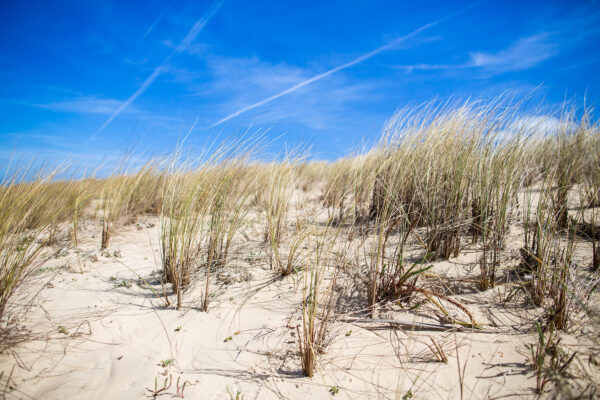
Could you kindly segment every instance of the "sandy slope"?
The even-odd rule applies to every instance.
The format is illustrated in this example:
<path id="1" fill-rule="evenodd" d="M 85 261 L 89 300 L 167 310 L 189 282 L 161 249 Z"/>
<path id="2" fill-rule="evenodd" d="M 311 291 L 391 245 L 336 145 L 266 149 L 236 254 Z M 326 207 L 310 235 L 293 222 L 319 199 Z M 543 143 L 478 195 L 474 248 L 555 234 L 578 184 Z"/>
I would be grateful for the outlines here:
<path id="1" fill-rule="evenodd" d="M 319 360 L 318 371 L 312 380 L 301 375 L 295 327 L 300 323 L 301 290 L 297 275 L 280 280 L 269 270 L 258 239 L 242 243 L 231 268 L 215 280 L 213 301 L 208 314 L 199 310 L 202 285 L 198 284 L 186 295 L 183 309 L 165 306 L 139 277 L 145 278 L 157 292 L 163 291 L 155 279 L 159 263 L 157 219 L 148 218 L 119 230 L 105 254 L 97 251 L 100 228 L 97 223 L 89 221 L 84 225 L 79 252 L 55 247 L 47 251 L 58 254 L 46 263 L 39 279 L 50 282 L 41 292 L 29 318 L 35 332 L 46 339 L 26 342 L 11 353 L 0 355 L 0 370 L 8 374 L 15 365 L 13 380 L 17 388 L 11 395 L 16 398 L 57 399 L 106 399 L 152 397 L 147 388 L 153 389 L 157 378 L 159 389 L 167 378 L 173 383 L 161 396 L 172 399 L 177 393 L 176 385 L 186 382 L 185 397 L 192 399 L 223 399 L 240 392 L 240 399 L 329 398 L 337 390 L 336 398 L 400 398 L 410 393 L 416 398 L 461 398 L 458 362 L 464 371 L 463 398 L 520 398 L 534 395 L 535 382 L 526 345 L 535 342 L 530 323 L 539 310 L 497 306 L 510 288 L 505 287 L 480 294 L 468 280 L 478 277 L 475 250 L 467 250 L 459 258 L 437 264 L 430 278 L 451 289 L 457 299 L 471 309 L 478 322 L 487 324 L 486 332 L 444 332 L 395 329 L 384 323 L 350 322 L 340 314 L 332 327 L 331 342 Z M 433 307 L 425 305 L 414 311 L 403 311 L 394 305 L 381 310 L 379 317 L 440 324 Z M 449 359 L 448 365 L 438 362 L 430 350 L 431 338 L 441 345 Z"/>

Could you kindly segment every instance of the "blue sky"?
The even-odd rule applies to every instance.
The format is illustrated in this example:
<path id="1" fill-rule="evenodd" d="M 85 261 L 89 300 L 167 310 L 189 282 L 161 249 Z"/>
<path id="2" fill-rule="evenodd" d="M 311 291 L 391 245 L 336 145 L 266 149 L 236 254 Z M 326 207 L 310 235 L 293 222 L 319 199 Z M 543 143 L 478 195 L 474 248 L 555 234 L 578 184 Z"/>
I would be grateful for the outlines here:
<path id="1" fill-rule="evenodd" d="M 189 131 L 186 145 L 198 148 L 214 138 L 238 137 L 246 132 L 264 131 L 274 153 L 302 144 L 310 145 L 315 158 L 334 159 L 375 141 L 384 123 L 398 108 L 435 99 L 493 98 L 509 88 L 518 97 L 533 92 L 550 107 L 566 99 L 596 107 L 600 99 L 600 4 L 596 2 L 538 2 L 356 1 L 306 2 L 225 0 L 221 1 L 2 1 L 0 3 L 0 161 L 37 156 L 53 160 L 70 159 L 76 164 L 91 165 L 131 147 L 148 156 L 170 152 Z"/>

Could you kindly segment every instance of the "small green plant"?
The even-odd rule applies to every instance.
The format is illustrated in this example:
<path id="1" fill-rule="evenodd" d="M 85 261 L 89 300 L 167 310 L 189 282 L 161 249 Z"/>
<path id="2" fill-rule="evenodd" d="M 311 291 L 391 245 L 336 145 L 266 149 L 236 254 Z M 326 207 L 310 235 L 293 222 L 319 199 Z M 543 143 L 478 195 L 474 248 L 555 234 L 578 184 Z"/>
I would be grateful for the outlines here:
<path id="1" fill-rule="evenodd" d="M 161 361 L 160 363 L 161 367 L 165 368 L 169 366 L 173 363 L 173 359 L 166 359 Z"/>
<path id="2" fill-rule="evenodd" d="M 182 398 L 184 398 L 184 393 L 186 385 L 190 384 L 189 381 L 186 380 L 182 383 L 184 384 L 180 384 L 181 377 L 179 377 L 177 378 L 176 387 L 176 396 Z"/>
<path id="3" fill-rule="evenodd" d="M 333 397 L 339 393 L 339 388 L 336 386 L 334 385 L 329 388 L 329 391 Z"/>
<path id="4" fill-rule="evenodd" d="M 562 349 L 560 345 L 561 339 L 557 338 L 553 324 L 549 324 L 545 333 L 539 322 L 535 322 L 535 326 L 538 337 L 536 345 L 531 344 L 529 345 L 531 353 L 532 365 L 536 375 L 536 388 L 539 393 L 542 393 L 549 382 L 553 382 L 556 385 L 560 385 L 565 379 L 568 367 L 572 362 L 578 352 L 574 352 L 570 355 Z"/>
<path id="5" fill-rule="evenodd" d="M 59 325 L 58 328 L 58 332 L 63 334 L 68 335 L 68 332 L 65 326 L 63 325 Z"/>
<path id="6" fill-rule="evenodd" d="M 158 377 L 155 378 L 155 381 L 154 390 L 150 389 L 151 388 L 146 388 L 147 391 L 150 392 L 154 399 L 155 399 L 162 393 L 166 391 L 171 387 L 172 383 L 172 375 L 169 375 L 169 378 L 165 378 L 162 388 L 158 388 Z"/>
<path id="7" fill-rule="evenodd" d="M 238 389 L 237 391 L 236 389 L 235 395 L 230 391 L 229 387 L 226 387 L 227 392 L 230 398 L 230 400 L 242 400 L 243 396 L 242 395 L 242 391 Z"/>

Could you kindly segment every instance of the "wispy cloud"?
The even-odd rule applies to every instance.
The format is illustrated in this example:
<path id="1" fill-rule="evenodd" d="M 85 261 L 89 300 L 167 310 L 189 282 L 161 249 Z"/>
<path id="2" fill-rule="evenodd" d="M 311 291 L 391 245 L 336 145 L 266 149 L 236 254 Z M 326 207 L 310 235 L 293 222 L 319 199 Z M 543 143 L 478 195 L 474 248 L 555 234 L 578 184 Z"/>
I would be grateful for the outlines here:
<path id="1" fill-rule="evenodd" d="M 146 91 L 165 69 L 165 67 L 169 62 L 175 53 L 185 51 L 204 27 L 210 20 L 223 4 L 225 0 L 219 0 L 213 4 L 207 13 L 194 24 L 188 33 L 180 43 L 154 71 L 130 97 L 117 108 L 103 124 L 89 139 L 92 139 L 101 132 L 124 110 L 143 93 Z"/>
<path id="2" fill-rule="evenodd" d="M 84 96 L 73 99 L 45 104 L 35 104 L 35 106 L 59 112 L 91 114 L 110 114 L 115 112 L 119 108 L 122 103 L 121 101 L 115 99 L 101 98 L 94 96 Z M 130 109 L 129 111 L 138 111 L 136 110 Z"/>
<path id="3" fill-rule="evenodd" d="M 458 64 L 435 64 L 417 63 L 419 64 L 403 65 L 394 65 L 390 67 L 397 69 L 404 70 L 410 72 L 417 70 L 429 71 L 444 70 L 449 70 L 467 68 L 471 68 L 474 66 L 470 63 Z"/>
<path id="4" fill-rule="evenodd" d="M 66 113 L 86 115 L 110 115 L 121 106 L 122 102 L 121 100 L 100 97 L 93 95 L 88 95 L 77 92 L 69 91 L 65 89 L 60 91 L 71 94 L 76 94 L 76 97 L 48 103 L 39 103 L 26 100 L 12 99 L 4 99 L 0 98 L 0 103 L 14 104 L 20 106 L 40 108 L 49 110 L 60 113 Z M 158 126 L 165 130 L 171 128 L 176 124 L 188 124 L 190 119 L 176 117 L 171 115 L 162 115 L 156 112 L 151 112 L 131 105 L 130 107 L 123 111 L 153 126 Z M 58 125 L 47 126 L 48 132 L 60 132 L 62 128 Z M 60 90 L 60 88 L 49 87 L 50 90 Z"/>
<path id="5" fill-rule="evenodd" d="M 203 112 L 201 121 L 205 124 L 210 121 L 210 115 L 222 115 L 250 104 L 273 93 L 279 92 L 306 80 L 315 75 L 313 68 L 291 65 L 284 62 L 276 63 L 261 60 L 257 57 L 227 57 L 208 53 L 205 59 L 206 69 L 200 70 L 170 67 L 168 74 L 173 81 L 186 88 L 190 106 L 200 101 Z M 342 74 L 314 83 L 310 89 L 310 96 L 302 95 L 302 89 L 277 102 L 272 103 L 251 116 L 247 123 L 263 126 L 276 126 L 284 122 L 296 123 L 310 129 L 322 130 L 334 127 L 347 118 L 346 108 L 350 103 L 359 102 L 364 106 L 366 102 L 378 97 L 375 92 L 381 88 L 379 81 L 370 79 L 359 83 L 349 80 Z M 354 117 L 359 118 L 355 112 Z"/>
<path id="6" fill-rule="evenodd" d="M 589 7 L 580 7 L 576 16 L 558 21 L 546 21 L 543 31 L 519 38 L 505 48 L 495 52 L 487 51 L 475 51 L 466 54 L 466 61 L 455 64 L 429 64 L 423 63 L 408 65 L 397 65 L 392 67 L 410 72 L 417 70 L 428 71 L 451 70 L 471 69 L 480 71 L 486 76 L 494 75 L 509 72 L 516 72 L 534 68 L 568 50 L 593 36 L 600 35 L 599 21 L 600 13 L 595 9 L 589 9 Z M 585 62 L 565 67 L 561 70 L 566 70 L 595 63 L 599 60 L 592 59 Z"/>
<path id="7" fill-rule="evenodd" d="M 582 67 L 594 64 L 600 62 L 600 58 L 597 58 L 593 59 L 582 62 L 575 64 L 569 65 L 560 69 L 560 71 L 565 71 Z"/>
<path id="8" fill-rule="evenodd" d="M 232 91 L 239 95 L 256 96 L 257 94 L 272 93 L 298 83 L 305 80 L 310 76 L 308 72 L 302 68 L 282 62 L 275 64 L 263 61 L 256 57 L 226 57 L 215 55 L 209 55 L 205 60 L 211 76 L 211 86 L 214 91 L 229 95 Z M 250 99 L 239 99 L 248 101 Z"/>
<path id="9" fill-rule="evenodd" d="M 230 114 L 209 126 L 204 129 L 209 129 L 215 127 L 246 112 L 285 96 L 313 83 L 331 75 L 365 61 L 383 52 L 392 48 L 424 31 L 459 15 L 474 6 L 475 3 L 465 8 L 435 21 L 425 24 L 409 33 L 390 42 L 358 57 L 348 62 L 305 80 L 289 88 L 253 104 L 244 107 Z"/>
<path id="10" fill-rule="evenodd" d="M 511 71 L 518 71 L 533 68 L 554 56 L 558 53 L 558 45 L 554 39 L 552 34 L 546 33 L 539 34 L 519 39 L 509 47 L 497 53 L 477 52 L 470 54 L 470 66 L 484 68 L 489 71 L 499 73 Z"/>
<path id="11" fill-rule="evenodd" d="M 472 52 L 468 54 L 469 58 L 467 62 L 456 64 L 421 64 L 393 66 L 393 68 L 406 70 L 408 73 L 417 70 L 430 71 L 441 70 L 478 69 L 491 74 L 499 74 L 507 72 L 526 70 L 537 66 L 556 55 L 559 47 L 553 38 L 554 34 L 546 33 L 540 33 L 535 35 L 530 36 L 519 39 L 506 48 L 497 52 Z"/>

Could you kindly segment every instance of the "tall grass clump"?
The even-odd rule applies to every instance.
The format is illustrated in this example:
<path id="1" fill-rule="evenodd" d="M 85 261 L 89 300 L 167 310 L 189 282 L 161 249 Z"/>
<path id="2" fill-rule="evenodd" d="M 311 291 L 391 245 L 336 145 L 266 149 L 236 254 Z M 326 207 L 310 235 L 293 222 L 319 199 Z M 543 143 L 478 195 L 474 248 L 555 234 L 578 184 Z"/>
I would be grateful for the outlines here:
<path id="1" fill-rule="evenodd" d="M 581 235 L 592 243 L 592 254 L 591 271 L 600 271 L 600 127 L 590 127 L 590 133 L 587 137 L 585 143 L 586 153 L 581 165 L 582 176 L 579 193 L 580 208 L 582 209 L 582 219 L 578 230 Z"/>
<path id="2" fill-rule="evenodd" d="M 532 279 L 531 290 L 533 303 L 537 306 L 543 306 L 546 296 L 549 278 L 549 265 L 557 243 L 559 234 L 552 210 L 550 193 L 552 186 L 551 179 L 546 178 L 542 183 L 538 194 L 538 189 L 530 188 L 525 192 L 524 203 L 523 224 L 524 246 L 521 250 L 521 256 L 522 260 L 520 270 L 521 274 L 531 274 Z"/>
<path id="3" fill-rule="evenodd" d="M 323 200 L 324 206 L 328 208 L 329 218 L 335 218 L 339 223 L 343 221 L 348 207 L 346 203 L 351 192 L 352 182 L 352 159 L 348 158 L 339 160 L 332 164 L 328 169 L 327 181 L 324 190 Z"/>
<path id="4" fill-rule="evenodd" d="M 554 137 L 556 143 L 553 155 L 555 162 L 555 167 L 550 171 L 554 174 L 555 188 L 553 195 L 554 211 L 556 214 L 556 222 L 560 229 L 566 229 L 569 224 L 569 201 L 568 197 L 573 188 L 574 184 L 581 181 L 581 173 L 583 150 L 584 143 L 589 129 L 589 113 L 585 112 L 581 119 L 577 121 L 575 115 L 575 109 L 566 110 L 557 127 L 557 131 Z"/>
<path id="5" fill-rule="evenodd" d="M 202 302 L 202 309 L 207 312 L 209 303 L 211 271 L 225 266 L 235 236 L 242 226 L 252 198 L 255 177 L 248 168 L 247 161 L 258 144 L 257 140 L 252 139 L 217 148 L 211 155 L 204 154 L 196 160 L 185 161 L 181 159 L 181 151 L 176 153 L 163 180 L 160 231 L 161 255 L 164 281 L 172 284 L 177 297 L 177 308 L 181 307 L 183 293 L 195 275 L 203 270 L 206 281 Z"/>
<path id="6" fill-rule="evenodd" d="M 595 143 L 596 149 L 594 162 L 590 172 L 590 177 L 584 184 L 585 192 L 583 197 L 585 205 L 589 212 L 584 212 L 583 216 L 582 225 L 584 227 L 586 235 L 592 243 L 592 260 L 591 267 L 592 271 L 600 271 L 600 185 L 600 147 L 598 143 Z"/>
<path id="7" fill-rule="evenodd" d="M 410 219 L 418 226 L 425 227 L 425 235 L 422 241 L 426 251 L 433 259 L 440 258 L 447 259 L 460 253 L 460 236 L 467 230 L 469 218 L 469 191 L 474 164 L 477 156 L 477 144 L 479 139 L 480 129 L 465 106 L 456 110 L 436 109 L 431 106 L 406 114 L 397 113 L 389 122 L 382 140 L 381 151 L 387 162 L 380 162 L 384 167 L 378 171 L 373 191 L 373 198 L 371 210 L 371 219 L 376 218 L 377 214 L 384 212 L 387 200 L 384 196 L 392 196 L 395 210 L 410 209 Z M 399 177 L 397 168 L 403 168 Z M 400 164 L 390 169 L 390 165 Z"/>
<path id="8" fill-rule="evenodd" d="M 134 175 L 127 172 L 127 159 L 123 159 L 110 177 L 102 182 L 100 190 L 100 205 L 102 217 L 101 249 L 106 249 L 109 245 L 115 224 L 125 218 L 129 218 L 129 222 L 133 222 L 140 213 L 146 211 L 155 211 L 161 201 L 156 199 L 156 194 L 161 192 L 157 190 L 160 180 L 160 176 L 154 172 L 154 162 L 152 161 L 143 166 Z"/>
<path id="9" fill-rule="evenodd" d="M 8 321 L 3 320 L 10 300 L 20 289 L 28 283 L 39 265 L 43 261 L 40 254 L 44 246 L 53 240 L 53 235 L 57 232 L 53 227 L 55 220 L 54 213 L 62 213 L 62 207 L 48 209 L 47 206 L 53 194 L 49 187 L 49 183 L 54 174 L 47 174 L 42 171 L 37 172 L 31 176 L 25 168 L 10 175 L 7 171 L 2 179 L 0 186 L 0 318 L 4 326 L 8 326 Z"/>
<path id="10" fill-rule="evenodd" d="M 206 281 L 202 309 L 207 312 L 209 303 L 209 289 L 211 270 L 224 267 L 230 255 L 231 246 L 236 235 L 242 227 L 250 209 L 250 203 L 252 199 L 255 177 L 248 168 L 245 160 L 246 156 L 240 157 L 220 163 L 210 172 L 209 180 L 213 185 L 213 189 L 209 212 L 209 220 L 207 229 L 208 239 L 205 273 Z"/>
<path id="11" fill-rule="evenodd" d="M 551 313 L 557 327 L 564 328 L 568 307 L 567 294 L 575 242 L 572 234 L 579 223 L 579 215 L 568 217 L 568 196 L 577 182 L 582 180 L 581 159 L 590 129 L 588 112 L 576 121 L 574 112 L 565 112 L 561 119 L 548 118 L 549 123 L 540 124 L 548 131 L 547 136 L 540 135 L 535 124 L 544 119 L 524 114 L 520 111 L 521 104 L 512 104 L 501 98 L 489 103 L 466 103 L 456 108 L 449 104 L 431 105 L 407 112 L 398 112 L 387 124 L 380 145 L 372 152 L 375 168 L 371 174 L 373 178 L 369 223 L 375 236 L 370 245 L 365 247 L 368 282 L 367 299 L 371 307 L 386 298 L 393 298 L 411 286 L 403 278 L 408 270 L 413 280 L 423 268 L 407 269 L 401 258 L 408 236 L 414 237 L 423 247 L 426 262 L 460 255 L 462 238 L 470 233 L 474 244 L 482 243 L 479 263 L 481 274 L 480 287 L 483 291 L 494 286 L 510 224 L 516 214 L 520 190 L 526 185 L 530 194 L 525 215 L 525 245 L 524 256 L 534 276 L 533 291 L 534 302 L 540 306 L 546 297 L 552 300 Z M 349 161 L 338 163 L 341 188 L 349 188 Z M 338 189 L 332 197 L 339 209 L 348 190 Z M 531 199 L 539 184 L 542 178 L 541 203 L 533 206 Z M 395 249 L 388 252 L 389 243 L 394 243 Z M 528 159 L 537 152 L 535 161 Z M 388 253 L 395 254 L 391 260 Z"/>
<path id="12" fill-rule="evenodd" d="M 327 179 L 325 183 L 323 198 L 324 205 L 328 208 L 329 215 L 337 223 L 344 223 L 357 224 L 367 220 L 375 176 L 376 164 L 374 161 L 376 154 L 366 154 L 353 157 L 344 158 L 337 161 L 330 166 L 327 171 Z"/>
<path id="13" fill-rule="evenodd" d="M 80 221 L 82 216 L 86 209 L 91 203 L 96 193 L 94 189 L 95 180 L 87 178 L 89 179 L 83 179 L 75 183 L 67 195 L 67 208 L 71 222 L 71 238 L 74 246 L 77 248 L 79 244 L 78 234 L 80 226 Z"/>
<path id="14" fill-rule="evenodd" d="M 411 160 L 406 152 L 393 152 L 380 160 L 373 195 L 373 202 L 377 208 L 369 222 L 370 230 L 374 235 L 374 239 L 370 242 L 366 236 L 362 241 L 363 252 L 366 256 L 367 271 L 365 280 L 367 284 L 367 302 L 373 312 L 375 304 L 381 301 L 397 299 L 405 283 L 415 284 L 420 270 L 413 271 L 412 267 L 407 269 L 404 260 L 404 249 L 409 235 L 418 223 L 419 216 L 413 208 L 414 203 L 403 201 L 413 195 L 411 186 L 406 184 L 411 178 Z M 391 251 L 388 251 L 391 237 L 396 237 Z"/>
<path id="15" fill-rule="evenodd" d="M 327 176 L 327 172 L 331 165 L 325 161 L 316 161 L 302 161 L 297 169 L 297 176 L 298 176 L 296 188 L 306 192 L 321 188 L 321 187 Z"/>
<path id="16" fill-rule="evenodd" d="M 577 244 L 577 235 L 581 228 L 585 213 L 585 204 L 584 193 L 580 193 L 580 206 L 575 208 L 575 212 L 570 213 L 569 195 L 577 193 L 572 190 L 575 184 L 582 179 L 582 171 L 585 155 L 582 144 L 592 139 L 594 130 L 590 128 L 587 112 L 581 120 L 576 120 L 569 111 L 566 118 L 557 124 L 552 136 L 546 138 L 554 146 L 545 146 L 544 150 L 549 152 L 555 161 L 554 165 L 547 167 L 537 185 L 527 188 L 525 194 L 524 225 L 524 246 L 521 250 L 521 269 L 532 277 L 531 292 L 534 305 L 545 307 L 548 320 L 556 329 L 563 330 L 567 328 L 576 293 L 581 291 L 576 282 L 576 265 L 573 258 Z"/>
<path id="17" fill-rule="evenodd" d="M 482 253 L 479 263 L 481 272 L 480 279 L 480 288 L 484 291 L 496 284 L 496 271 L 500 264 L 500 255 L 505 246 L 505 238 L 509 228 L 511 219 L 523 181 L 520 166 L 523 159 L 523 151 L 524 140 L 520 131 L 513 132 L 507 137 L 500 137 L 510 125 L 503 124 L 499 125 L 496 121 L 494 129 L 487 133 L 482 141 L 473 179 L 471 198 L 471 212 L 472 220 L 471 224 L 472 240 L 474 244 L 480 240 L 482 244 Z"/>
<path id="18" fill-rule="evenodd" d="M 336 247 L 340 234 L 340 229 L 332 227 L 332 220 L 328 219 L 323 228 L 312 232 L 308 239 L 310 246 L 310 254 L 307 259 L 308 266 L 304 271 L 304 283 L 302 293 L 303 297 L 302 306 L 302 320 L 301 327 L 298 327 L 298 333 L 301 367 L 305 376 L 313 377 L 318 355 L 323 353 L 328 342 L 328 334 L 333 318 L 334 305 L 337 298 L 337 281 L 340 268 L 336 262 L 340 259 L 336 253 Z"/>
<path id="19" fill-rule="evenodd" d="M 259 214 L 264 220 L 264 241 L 267 246 L 267 250 L 270 267 L 277 270 L 283 277 L 293 272 L 300 245 L 305 238 L 304 224 L 300 218 L 297 225 L 299 233 L 290 238 L 293 242 L 287 250 L 287 255 L 282 245 L 283 241 L 288 238 L 288 231 L 289 211 L 296 184 L 299 159 L 293 156 L 287 156 L 280 163 L 265 165 L 258 186 L 260 192 L 256 195 Z"/>
<path id="20" fill-rule="evenodd" d="M 177 308 L 181 308 L 183 292 L 190 283 L 195 264 L 199 258 L 206 238 L 205 233 L 206 216 L 211 206 L 213 189 L 208 168 L 214 160 L 204 161 L 195 165 L 186 165 L 176 157 L 167 174 L 163 188 L 163 201 L 161 213 L 160 230 L 161 255 L 163 270 L 163 280 L 172 284 L 177 297 Z"/>
<path id="21" fill-rule="evenodd" d="M 127 208 L 129 222 L 135 222 L 136 218 L 141 215 L 159 215 L 161 210 L 163 200 L 162 195 L 162 189 L 165 178 L 165 169 L 162 161 L 156 160 L 152 160 L 141 167 L 131 181 L 132 187 L 129 196 Z"/>
<path id="22" fill-rule="evenodd" d="M 461 235 L 467 231 L 469 220 L 469 203 L 474 162 L 477 158 L 477 132 L 467 131 L 470 121 L 463 110 L 437 115 L 429 113 L 429 108 L 416 113 L 407 115 L 397 115 L 388 123 L 381 145 L 370 154 L 370 161 L 372 181 L 372 192 L 367 233 L 360 243 L 356 266 L 366 265 L 365 272 L 358 270 L 358 275 L 367 287 L 367 302 L 373 317 L 377 303 L 397 300 L 408 302 L 416 295 L 421 295 L 441 310 L 445 315 L 450 316 L 443 303 L 449 303 L 466 313 L 472 322 L 463 322 L 471 327 L 476 325 L 471 315 L 462 305 L 443 295 L 418 285 L 417 281 L 424 272 L 431 268 L 429 261 L 458 255 Z M 422 245 L 425 254 L 416 261 L 408 262 L 405 258 L 406 245 L 411 235 Z"/>

